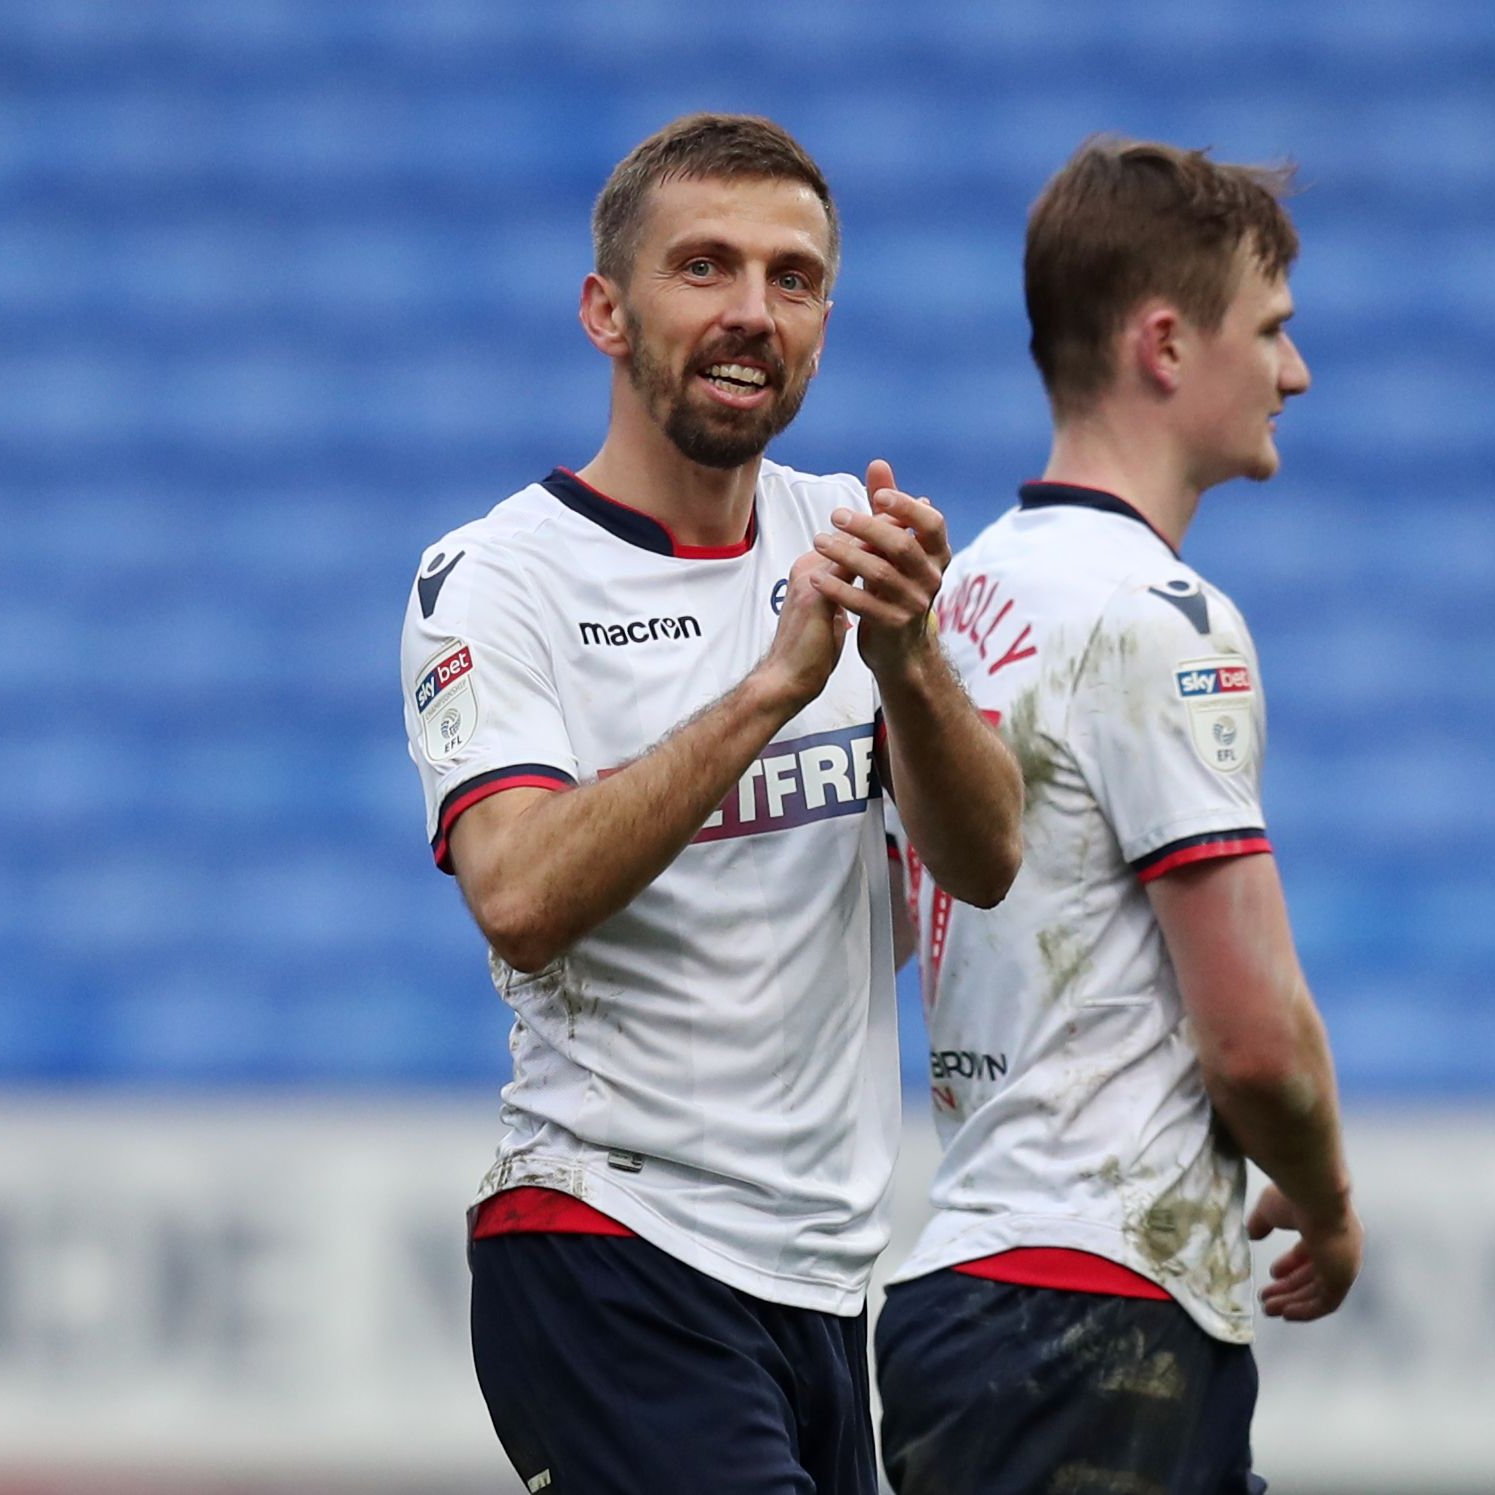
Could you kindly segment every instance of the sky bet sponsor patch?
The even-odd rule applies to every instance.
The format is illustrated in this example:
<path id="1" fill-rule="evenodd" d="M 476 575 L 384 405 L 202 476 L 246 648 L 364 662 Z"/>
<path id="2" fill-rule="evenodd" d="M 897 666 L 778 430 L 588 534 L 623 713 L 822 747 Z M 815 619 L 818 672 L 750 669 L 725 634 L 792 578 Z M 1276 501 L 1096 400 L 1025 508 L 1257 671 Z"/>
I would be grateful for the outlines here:
<path id="1" fill-rule="evenodd" d="M 1238 660 L 1223 660 L 1192 663 L 1179 670 L 1175 676 L 1178 694 L 1187 700 L 1234 695 L 1249 694 L 1253 688 L 1248 666 Z"/>
<path id="2" fill-rule="evenodd" d="M 1255 752 L 1254 693 L 1250 668 L 1238 655 L 1182 663 L 1175 669 L 1176 694 L 1186 703 L 1195 750 L 1209 767 L 1220 773 L 1235 773 L 1252 761 Z"/>
<path id="3" fill-rule="evenodd" d="M 450 640 L 443 648 L 443 656 L 432 662 L 416 688 L 416 704 L 418 710 L 424 712 L 444 689 L 471 671 L 472 664 L 470 651 L 467 646 Z"/>
<path id="4" fill-rule="evenodd" d="M 449 640 L 426 666 L 415 687 L 415 703 L 422 722 L 424 751 L 431 763 L 440 763 L 459 750 L 470 738 L 477 725 L 477 706 L 472 676 L 473 663 L 470 648 L 457 640 Z"/>

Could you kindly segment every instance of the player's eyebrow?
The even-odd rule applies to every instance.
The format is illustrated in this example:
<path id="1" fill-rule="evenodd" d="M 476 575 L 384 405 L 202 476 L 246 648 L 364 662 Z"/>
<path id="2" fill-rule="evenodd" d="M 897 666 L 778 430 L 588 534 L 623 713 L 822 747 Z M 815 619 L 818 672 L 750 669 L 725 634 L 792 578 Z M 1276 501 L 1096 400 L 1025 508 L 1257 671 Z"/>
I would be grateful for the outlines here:
<path id="1" fill-rule="evenodd" d="M 671 259 L 684 259 L 695 255 L 726 259 L 740 257 L 740 250 L 727 240 L 688 233 L 667 247 L 667 257 Z"/>
<path id="2" fill-rule="evenodd" d="M 741 246 L 725 239 L 705 235 L 697 236 L 687 234 L 666 248 L 666 260 L 670 263 L 683 263 L 698 255 L 733 264 L 740 263 L 745 256 Z M 779 251 L 770 258 L 774 269 L 790 268 L 804 271 L 820 284 L 828 277 L 828 265 L 824 256 L 812 248 L 805 246 L 796 246 Z"/>

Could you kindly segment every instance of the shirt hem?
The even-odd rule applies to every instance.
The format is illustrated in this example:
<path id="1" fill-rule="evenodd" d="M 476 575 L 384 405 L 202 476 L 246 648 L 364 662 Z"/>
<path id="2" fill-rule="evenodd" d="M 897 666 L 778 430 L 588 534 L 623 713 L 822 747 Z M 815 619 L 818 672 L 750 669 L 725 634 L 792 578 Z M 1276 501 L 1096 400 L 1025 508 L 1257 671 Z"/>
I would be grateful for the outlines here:
<path id="1" fill-rule="evenodd" d="M 1087 1251 L 1121 1264 L 1166 1291 L 1203 1331 L 1222 1342 L 1248 1344 L 1254 1340 L 1254 1313 L 1249 1305 L 1238 1311 L 1224 1310 L 1201 1296 L 1183 1273 L 1163 1272 L 1129 1247 L 1125 1233 L 1116 1226 L 1074 1217 L 1038 1215 L 992 1215 L 979 1211 L 940 1211 L 930 1220 L 911 1253 L 888 1278 L 889 1285 L 911 1280 L 1011 1249 L 1039 1246 Z M 1250 1277 L 1244 1286 L 1249 1299 Z"/>
<path id="2" fill-rule="evenodd" d="M 785 1274 L 738 1260 L 668 1220 L 632 1191 L 623 1188 L 581 1160 L 529 1155 L 503 1158 L 470 1206 L 469 1219 L 487 1199 L 509 1187 L 536 1185 L 572 1195 L 634 1232 L 637 1236 L 694 1270 L 754 1297 L 784 1306 L 828 1313 L 840 1317 L 854 1317 L 864 1310 L 873 1263 L 882 1247 L 865 1264 L 855 1285 L 841 1285 L 801 1276 Z"/>

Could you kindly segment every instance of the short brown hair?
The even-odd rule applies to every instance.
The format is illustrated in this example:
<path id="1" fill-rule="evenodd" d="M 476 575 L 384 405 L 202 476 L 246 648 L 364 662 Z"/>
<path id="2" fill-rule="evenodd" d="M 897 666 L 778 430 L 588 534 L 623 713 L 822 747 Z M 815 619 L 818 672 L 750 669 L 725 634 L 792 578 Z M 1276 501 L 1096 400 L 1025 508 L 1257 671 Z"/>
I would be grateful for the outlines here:
<path id="1" fill-rule="evenodd" d="M 1113 379 L 1112 341 L 1127 315 L 1144 299 L 1156 295 L 1171 301 L 1196 325 L 1210 332 L 1219 327 L 1237 284 L 1240 245 L 1245 244 L 1269 279 L 1285 274 L 1298 254 L 1298 236 L 1281 202 L 1290 188 L 1294 168 L 1233 165 L 1213 162 L 1205 152 L 1115 137 L 1094 137 L 1086 142 L 1044 188 L 1029 216 L 1025 255 L 1025 292 L 1031 331 L 1030 347 L 1057 417 L 1081 412 Z"/>
<path id="2" fill-rule="evenodd" d="M 798 181 L 810 187 L 826 211 L 829 233 L 829 272 L 834 276 L 841 252 L 839 222 L 829 187 L 818 165 L 787 131 L 764 117 L 699 112 L 679 118 L 636 146 L 614 169 L 596 201 L 592 221 L 596 271 L 624 285 L 629 279 L 642 230 L 649 191 L 660 182 L 676 179 L 761 179 Z"/>

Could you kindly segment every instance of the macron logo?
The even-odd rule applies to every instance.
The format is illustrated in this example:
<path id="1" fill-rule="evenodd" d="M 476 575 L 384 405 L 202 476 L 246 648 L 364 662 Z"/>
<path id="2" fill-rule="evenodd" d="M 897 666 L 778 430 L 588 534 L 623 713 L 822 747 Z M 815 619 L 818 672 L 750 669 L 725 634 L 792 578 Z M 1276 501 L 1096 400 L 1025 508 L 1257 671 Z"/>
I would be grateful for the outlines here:
<path id="1" fill-rule="evenodd" d="M 1252 687 L 1249 668 L 1243 665 L 1231 667 L 1197 668 L 1176 672 L 1176 682 L 1179 695 L 1186 699 L 1251 692 Z"/>
<path id="2" fill-rule="evenodd" d="M 689 614 L 675 617 L 655 617 L 622 623 L 579 622 L 582 643 L 589 646 L 604 645 L 615 647 L 654 641 L 701 637 L 701 627 L 697 619 Z"/>

